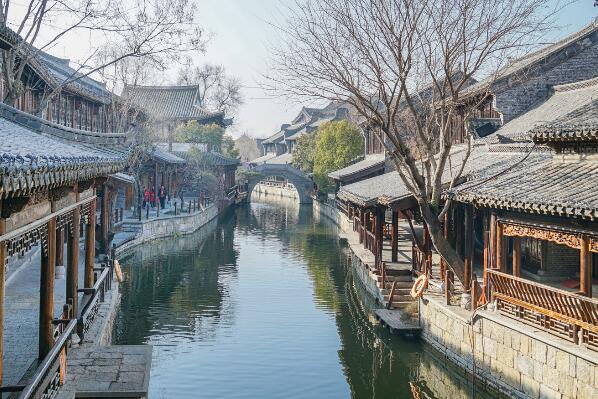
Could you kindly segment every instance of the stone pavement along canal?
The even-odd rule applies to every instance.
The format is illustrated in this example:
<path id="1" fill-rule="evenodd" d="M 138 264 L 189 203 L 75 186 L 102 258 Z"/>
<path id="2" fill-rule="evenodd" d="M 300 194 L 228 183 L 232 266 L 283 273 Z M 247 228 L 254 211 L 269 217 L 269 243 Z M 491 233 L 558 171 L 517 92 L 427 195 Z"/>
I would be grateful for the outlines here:
<path id="1" fill-rule="evenodd" d="M 75 392 L 77 397 L 145 397 L 148 393 L 152 347 L 147 345 L 122 345 L 120 346 L 99 346 L 88 348 L 79 348 L 68 355 L 68 372 L 66 382 L 63 388 L 64 393 Z"/>
<path id="2" fill-rule="evenodd" d="M 11 274 L 6 287 L 4 311 L 4 370 L 3 385 L 13 385 L 17 384 L 36 360 L 38 355 L 39 308 L 40 264 L 40 252 L 33 248 L 34 255 Z M 54 307 L 55 318 L 61 315 L 66 298 L 66 278 L 55 280 Z M 79 264 L 79 286 L 83 287 L 84 268 L 85 256 L 84 252 L 80 247 Z"/>

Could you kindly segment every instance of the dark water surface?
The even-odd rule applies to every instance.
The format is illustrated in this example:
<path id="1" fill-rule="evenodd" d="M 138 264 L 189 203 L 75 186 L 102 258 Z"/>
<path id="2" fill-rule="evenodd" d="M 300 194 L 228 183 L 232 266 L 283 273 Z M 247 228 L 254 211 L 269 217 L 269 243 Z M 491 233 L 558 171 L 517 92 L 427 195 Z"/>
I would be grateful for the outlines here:
<path id="1" fill-rule="evenodd" d="M 154 243 L 139 248 L 123 260 L 125 280 L 121 286 L 122 299 L 114 333 L 114 344 L 150 344 L 154 346 L 150 393 L 151 398 L 435 398 L 493 397 L 472 384 L 424 344 L 399 338 L 372 324 L 368 310 L 374 306 L 353 278 L 346 251 L 339 243 L 336 230 L 328 221 L 314 219 L 310 206 L 253 204 L 237 210 L 194 235 Z"/>

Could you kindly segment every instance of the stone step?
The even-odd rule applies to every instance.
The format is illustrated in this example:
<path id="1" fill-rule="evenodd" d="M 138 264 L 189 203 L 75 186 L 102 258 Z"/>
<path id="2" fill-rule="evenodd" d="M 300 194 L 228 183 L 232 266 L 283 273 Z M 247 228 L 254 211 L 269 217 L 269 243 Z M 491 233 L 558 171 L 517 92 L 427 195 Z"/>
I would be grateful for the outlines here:
<path id="1" fill-rule="evenodd" d="M 409 295 L 397 295 L 396 292 L 394 296 L 393 294 L 393 303 L 397 302 L 413 302 L 417 299 L 415 299 Z M 384 295 L 383 298 L 386 303 L 388 302 L 390 295 Z"/>
<path id="2" fill-rule="evenodd" d="M 385 280 L 386 278 L 386 283 L 395 281 L 400 282 L 412 282 L 412 278 L 411 274 L 407 275 L 400 275 L 396 276 L 392 275 L 386 275 Z M 382 283 L 382 276 L 378 275 L 377 278 L 378 283 Z"/>
<path id="3" fill-rule="evenodd" d="M 401 289 L 410 290 L 413 285 L 413 281 L 397 281 L 395 287 L 396 290 Z M 379 288 L 384 289 L 386 289 L 390 290 L 393 286 L 393 282 L 386 282 L 384 287 L 382 287 L 382 283 L 381 280 L 378 284 Z"/>

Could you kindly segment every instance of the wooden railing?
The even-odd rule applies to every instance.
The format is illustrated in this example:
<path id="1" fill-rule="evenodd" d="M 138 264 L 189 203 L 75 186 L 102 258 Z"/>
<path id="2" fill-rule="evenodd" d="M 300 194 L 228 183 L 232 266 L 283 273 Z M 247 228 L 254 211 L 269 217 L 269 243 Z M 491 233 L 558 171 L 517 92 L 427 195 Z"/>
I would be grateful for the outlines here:
<path id="1" fill-rule="evenodd" d="M 552 334 L 562 337 L 576 343 L 581 343 L 594 350 L 598 350 L 598 300 L 530 281 L 493 270 L 489 270 L 488 275 L 491 299 L 496 301 L 498 310 L 506 315 L 541 328 Z"/>
<path id="2" fill-rule="evenodd" d="M 426 254 L 419 249 L 417 245 L 413 241 L 412 246 L 412 269 L 419 274 L 425 274 L 431 277 L 432 270 L 432 266 L 430 263 L 431 257 Z"/>
<path id="3" fill-rule="evenodd" d="M 78 318 L 77 328 L 77 332 L 82 341 L 85 335 L 98 314 L 100 304 L 104 302 L 106 292 L 110 290 L 113 277 L 113 268 L 111 264 L 98 268 L 94 268 L 97 278 L 93 287 L 80 289 L 77 291 L 85 293 L 84 294 L 81 301 L 81 312 Z"/>
<path id="4" fill-rule="evenodd" d="M 77 326 L 77 320 L 59 319 L 59 334 L 51 350 L 38 367 L 32 379 L 22 390 L 18 398 L 23 399 L 47 397 L 55 397 L 57 393 L 59 386 L 63 384 L 66 373 L 66 353 L 71 343 L 71 337 Z"/>
<path id="5" fill-rule="evenodd" d="M 376 239 L 375 234 L 367 230 L 365 230 L 364 244 L 365 248 L 372 252 L 374 254 L 378 253 L 377 252 L 377 243 Z"/>
<path id="6" fill-rule="evenodd" d="M 336 205 L 339 210 L 346 216 L 348 217 L 349 215 L 348 208 L 347 204 L 343 203 L 341 200 L 340 202 L 337 198 L 336 203 Z"/>

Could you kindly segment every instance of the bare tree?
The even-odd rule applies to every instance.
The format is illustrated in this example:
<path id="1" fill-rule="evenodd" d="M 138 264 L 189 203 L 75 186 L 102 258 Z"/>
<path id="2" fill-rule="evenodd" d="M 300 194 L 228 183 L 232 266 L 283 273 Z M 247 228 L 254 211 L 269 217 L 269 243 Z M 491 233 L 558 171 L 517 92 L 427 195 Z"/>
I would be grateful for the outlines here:
<path id="1" fill-rule="evenodd" d="M 96 48 L 80 64 L 75 73 L 56 82 L 49 88 L 44 87 L 44 94 L 40 101 L 38 113 L 43 112 L 47 107 L 48 102 L 66 86 L 82 78 L 127 58 L 151 58 L 156 63 L 177 59 L 186 51 L 204 50 L 204 37 L 202 29 L 194 22 L 196 10 L 193 0 L 173 0 L 166 2 L 159 0 L 69 0 L 29 0 L 22 4 L 16 5 L 9 0 L 0 0 L 0 28 L 3 34 L 10 42 L 8 47 L 1 50 L 2 62 L 2 73 L 6 86 L 4 102 L 12 104 L 24 93 L 23 75 L 28 65 L 36 60 L 40 52 L 47 50 L 74 34 L 87 34 L 97 42 L 109 43 L 103 57 L 97 57 L 102 51 Z"/>
<path id="2" fill-rule="evenodd" d="M 223 111 L 227 116 L 234 114 L 243 101 L 241 90 L 241 82 L 236 78 L 227 75 L 223 66 L 206 64 L 201 66 L 196 66 L 189 61 L 179 70 L 177 84 L 194 85 L 199 85 L 199 95 L 198 102 L 201 107 L 211 110 Z"/>
<path id="3" fill-rule="evenodd" d="M 488 101 L 489 89 L 499 70 L 508 59 L 528 49 L 549 27 L 553 13 L 543 0 L 299 0 L 285 23 L 279 27 L 285 34 L 283 41 L 274 51 L 273 72 L 266 87 L 282 95 L 346 101 L 368 122 L 383 143 L 404 185 L 416 200 L 423 219 L 427 224 L 434 247 L 459 278 L 463 280 L 464 268 L 462 260 L 444 237 L 439 219 L 443 212 L 441 197 L 443 189 L 456 183 L 462 175 L 471 150 L 471 140 L 458 158 L 452 156 L 453 139 L 451 125 L 458 117 L 467 128 L 469 120 L 483 102 Z M 473 97 L 463 95 L 475 75 L 486 75 L 488 79 L 484 89 Z M 415 150 L 410 143 L 413 139 L 417 144 Z"/>

